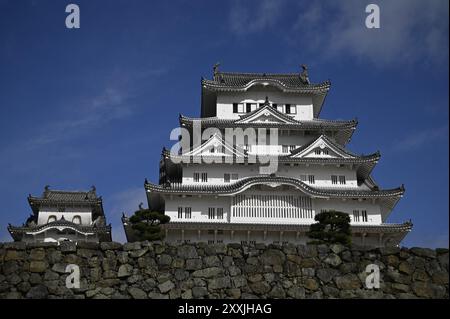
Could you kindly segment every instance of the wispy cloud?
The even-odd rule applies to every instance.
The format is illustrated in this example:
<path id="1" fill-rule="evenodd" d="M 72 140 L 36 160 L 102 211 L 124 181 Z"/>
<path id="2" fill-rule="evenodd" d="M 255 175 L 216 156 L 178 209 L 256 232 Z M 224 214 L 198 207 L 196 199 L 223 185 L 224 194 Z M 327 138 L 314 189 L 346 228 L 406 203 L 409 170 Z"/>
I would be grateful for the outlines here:
<path id="1" fill-rule="evenodd" d="M 53 147 L 63 145 L 69 145 L 72 140 L 90 135 L 96 130 L 114 121 L 123 119 L 136 113 L 140 106 L 133 102 L 134 98 L 143 93 L 142 83 L 148 83 L 168 72 L 163 68 L 148 68 L 143 71 L 125 71 L 120 69 L 114 70 L 102 81 L 97 84 L 97 90 L 93 93 L 82 93 L 76 97 L 67 97 L 66 104 L 58 107 L 61 113 L 51 118 L 46 122 L 42 123 L 32 136 L 18 140 L 12 140 L 0 150 L 0 162 L 11 158 L 22 159 L 30 158 L 30 152 L 37 150 L 51 149 Z M 80 156 L 74 148 L 57 156 Z M 35 162 L 30 164 L 35 167 Z"/>
<path id="2" fill-rule="evenodd" d="M 423 131 L 412 132 L 402 139 L 396 140 L 393 144 L 393 149 L 399 151 L 411 151 L 416 150 L 422 147 L 427 144 L 432 143 L 438 140 L 445 139 L 448 137 L 448 133 L 449 129 L 448 125 L 439 127 L 421 130 Z"/>
<path id="3" fill-rule="evenodd" d="M 114 120 L 122 118 L 132 114 L 136 105 L 125 103 L 131 98 L 130 94 L 126 89 L 122 89 L 111 87 L 107 87 L 97 95 L 84 99 L 76 106 L 74 106 L 74 111 L 67 112 L 66 118 L 55 122 L 49 123 L 43 127 L 41 132 L 25 142 L 25 149 L 31 149 L 62 141 L 82 135 L 87 134 L 93 129 Z"/>
<path id="4" fill-rule="evenodd" d="M 241 1 L 235 0 L 232 6 L 229 17 L 229 25 L 232 32 L 238 35 L 245 35 L 265 30 L 271 26 L 275 25 L 282 12 L 282 8 L 285 2 L 281 0 L 277 1 L 263 0 L 255 2 L 253 1 Z"/>
<path id="5" fill-rule="evenodd" d="M 345 1 L 314 1 L 305 6 L 303 2 L 299 8 L 300 13 L 293 27 L 293 33 L 289 33 L 288 40 L 295 45 L 301 45 L 303 50 L 314 53 L 323 58 L 349 57 L 371 62 L 378 66 L 419 62 L 426 64 L 437 62 L 448 61 L 448 0 L 427 1 L 415 0 L 399 0 L 393 1 L 381 0 L 376 2 L 380 8 L 380 29 L 366 29 L 365 24 L 366 15 L 365 7 L 368 3 L 357 0 L 347 0 Z"/>

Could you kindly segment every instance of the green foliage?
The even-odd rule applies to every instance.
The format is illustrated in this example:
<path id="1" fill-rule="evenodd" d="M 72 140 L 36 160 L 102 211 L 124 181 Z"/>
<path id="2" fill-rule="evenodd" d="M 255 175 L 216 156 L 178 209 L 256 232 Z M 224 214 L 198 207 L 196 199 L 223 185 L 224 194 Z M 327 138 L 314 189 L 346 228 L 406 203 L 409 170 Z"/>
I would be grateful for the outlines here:
<path id="1" fill-rule="evenodd" d="M 149 240 L 149 241 L 162 240 L 164 237 L 164 233 L 160 226 L 162 224 L 168 223 L 170 221 L 170 217 L 159 212 L 150 211 L 149 209 L 141 209 L 136 211 L 134 215 L 130 217 L 130 221 L 135 234 L 138 241 Z"/>
<path id="2" fill-rule="evenodd" d="M 332 210 L 328 211 L 322 212 L 316 215 L 315 220 L 319 223 L 312 224 L 308 233 L 307 231 L 307 236 L 312 239 L 316 239 L 312 243 L 327 243 L 325 244 L 339 243 L 345 245 L 350 245 L 351 243 L 350 216 L 346 213 L 340 212 Z"/>

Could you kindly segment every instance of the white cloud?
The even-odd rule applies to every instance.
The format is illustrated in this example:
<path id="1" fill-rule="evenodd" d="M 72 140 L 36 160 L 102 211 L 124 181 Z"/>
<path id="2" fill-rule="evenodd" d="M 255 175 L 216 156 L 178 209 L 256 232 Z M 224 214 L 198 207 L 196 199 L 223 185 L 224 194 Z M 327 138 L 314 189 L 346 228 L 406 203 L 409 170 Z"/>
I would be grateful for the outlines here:
<path id="1" fill-rule="evenodd" d="M 394 1 L 380 0 L 376 2 L 380 8 L 380 29 L 366 29 L 365 24 L 366 15 L 365 7 L 368 3 L 357 0 L 347 0 L 345 1 L 315 1 L 306 6 L 302 5 L 301 12 L 298 16 L 288 40 L 293 44 L 301 46 L 303 50 L 314 53 L 323 58 L 349 57 L 369 61 L 378 66 L 419 62 L 426 64 L 437 63 L 448 60 L 448 0 L 425 1 L 415 0 L 398 0 Z"/>
<path id="2" fill-rule="evenodd" d="M 412 132 L 402 139 L 395 141 L 393 145 L 393 148 L 398 151 L 410 151 L 418 149 L 427 144 L 432 143 L 438 140 L 447 138 L 448 134 L 448 125 L 440 127 L 422 130 L 423 131 Z"/>
<path id="3" fill-rule="evenodd" d="M 251 3 L 255 4 L 255 2 L 245 1 L 235 1 L 231 8 L 229 19 L 230 30 L 234 33 L 240 35 L 245 35 L 262 31 L 274 25 L 282 12 L 283 1 L 262 0 L 257 2 L 254 6 L 248 5 Z"/>

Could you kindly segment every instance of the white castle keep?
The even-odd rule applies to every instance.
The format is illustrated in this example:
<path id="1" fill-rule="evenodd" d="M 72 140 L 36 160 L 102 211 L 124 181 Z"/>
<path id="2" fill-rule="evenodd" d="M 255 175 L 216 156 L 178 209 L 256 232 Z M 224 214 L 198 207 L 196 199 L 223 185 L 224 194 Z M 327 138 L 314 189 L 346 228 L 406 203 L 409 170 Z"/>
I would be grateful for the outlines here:
<path id="1" fill-rule="evenodd" d="M 380 152 L 358 156 L 345 148 L 357 126 L 357 120 L 341 121 L 318 118 L 330 86 L 329 80 L 315 85 L 310 83 L 306 66 L 302 65 L 302 72 L 289 74 L 243 73 L 220 72 L 215 64 L 212 80 L 201 79 L 201 118 L 193 118 L 180 115 L 181 148 L 174 151 L 163 149 L 160 165 L 159 184 L 145 182 L 149 208 L 170 215 L 171 221 L 163 226 L 166 234 L 165 240 L 171 242 L 193 242 L 202 241 L 210 243 L 289 243 L 303 244 L 309 241 L 306 234 L 317 212 L 333 210 L 349 213 L 353 243 L 365 246 L 396 246 L 412 228 L 412 223 L 390 224 L 385 222 L 405 191 L 403 186 L 391 189 L 381 189 L 370 175 L 380 158 Z M 124 228 L 130 241 L 128 217 L 123 217 Z"/>

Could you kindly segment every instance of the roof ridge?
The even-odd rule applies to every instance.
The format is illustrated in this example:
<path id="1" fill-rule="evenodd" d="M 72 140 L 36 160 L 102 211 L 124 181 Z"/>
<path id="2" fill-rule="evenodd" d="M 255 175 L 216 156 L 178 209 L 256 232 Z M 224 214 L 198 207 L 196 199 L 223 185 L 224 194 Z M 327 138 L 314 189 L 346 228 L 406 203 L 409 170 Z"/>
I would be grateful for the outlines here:
<path id="1" fill-rule="evenodd" d="M 222 71 L 218 71 L 217 74 L 230 75 L 236 75 L 251 76 L 256 75 L 267 76 L 271 76 L 275 75 L 280 76 L 300 76 L 300 73 L 284 73 L 264 72 L 233 72 L 228 71 L 224 72 Z"/>

